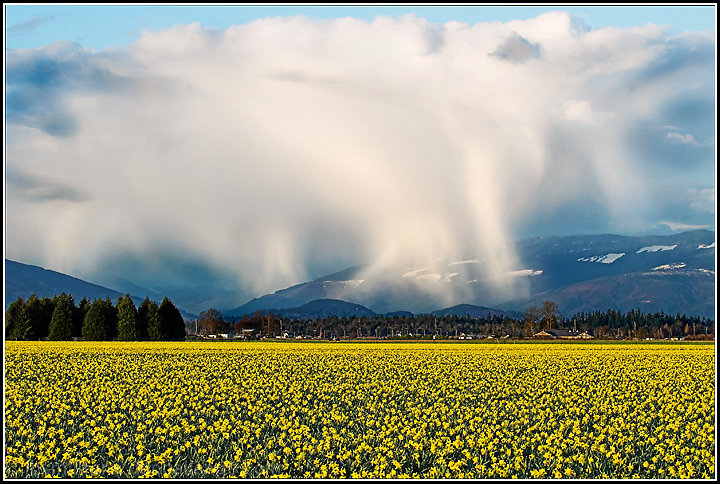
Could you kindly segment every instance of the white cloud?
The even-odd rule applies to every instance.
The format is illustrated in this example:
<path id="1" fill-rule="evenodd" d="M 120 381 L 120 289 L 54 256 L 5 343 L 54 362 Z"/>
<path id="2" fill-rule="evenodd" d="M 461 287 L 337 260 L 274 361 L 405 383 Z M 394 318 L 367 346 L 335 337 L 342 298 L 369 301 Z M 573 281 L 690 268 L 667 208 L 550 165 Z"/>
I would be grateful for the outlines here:
<path id="1" fill-rule="evenodd" d="M 668 226 L 673 232 L 693 230 L 704 229 L 709 229 L 712 228 L 708 225 L 694 225 L 682 223 L 666 221 L 661 221 L 660 224 Z"/>
<path id="2" fill-rule="evenodd" d="M 299 282 L 325 267 L 329 272 L 367 261 L 369 274 L 391 266 L 406 268 L 441 256 L 462 261 L 486 259 L 485 265 L 500 278 L 518 266 L 512 246 L 513 231 L 533 223 L 538 214 L 572 206 L 579 214 L 563 223 L 587 222 L 583 213 L 602 213 L 617 226 L 633 227 L 652 203 L 651 183 L 660 182 L 637 165 L 630 128 L 649 124 L 683 126 L 682 119 L 657 118 L 658 106 L 680 105 L 686 98 L 680 76 L 655 76 L 645 83 L 641 74 L 661 63 L 671 41 L 660 27 L 590 30 L 565 13 L 555 12 L 522 22 L 436 25 L 418 17 L 320 20 L 303 17 L 268 18 L 218 31 L 195 24 L 144 34 L 128 48 L 97 52 L 69 46 L 7 52 L 7 168 L 18 173 L 37 173 L 54 185 L 43 196 L 77 196 L 72 208 L 12 195 L 7 198 L 7 255 L 84 275 L 109 267 L 103 262 L 118 251 L 142 258 L 168 250 L 233 275 L 237 286 L 255 295 Z M 713 93 L 695 90 L 691 94 L 711 102 Z M 699 72 L 713 80 L 714 65 Z M 682 71 L 685 64 L 670 64 L 669 72 Z M 696 42 L 715 45 L 710 35 Z"/>
<path id="3" fill-rule="evenodd" d="M 684 144 L 696 145 L 700 145 L 691 134 L 687 134 L 683 135 L 679 133 L 675 132 L 670 132 L 666 134 L 666 138 L 672 141 Z"/>

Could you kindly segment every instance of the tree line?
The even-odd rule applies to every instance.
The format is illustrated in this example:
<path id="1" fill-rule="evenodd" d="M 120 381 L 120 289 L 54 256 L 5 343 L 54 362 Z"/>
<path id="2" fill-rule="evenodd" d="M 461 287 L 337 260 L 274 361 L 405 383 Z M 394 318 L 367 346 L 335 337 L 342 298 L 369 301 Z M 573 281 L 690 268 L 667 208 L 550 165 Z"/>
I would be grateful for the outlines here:
<path id="1" fill-rule="evenodd" d="M 89 341 L 176 341 L 185 339 L 185 323 L 179 311 L 169 298 L 165 297 L 159 305 L 147 297 L 137 308 L 129 294 L 119 297 L 114 306 L 110 298 L 90 300 L 83 298 L 77 306 L 74 297 L 65 293 L 49 298 L 40 298 L 34 293 L 26 299 L 20 297 L 9 305 L 5 315 L 5 339 L 10 340 L 43 340 L 60 341 L 78 339 Z"/>
<path id="2" fill-rule="evenodd" d="M 577 332 L 587 332 L 597 338 L 650 338 L 661 339 L 677 337 L 698 338 L 714 335 L 714 323 L 710 319 L 677 314 L 671 315 L 661 312 L 643 314 L 638 309 L 625 312 L 613 309 L 585 313 L 581 312 L 569 317 L 559 315 L 557 303 L 545 300 L 540 306 L 527 308 L 521 316 L 512 317 L 493 314 L 486 317 L 476 317 L 456 315 L 437 316 L 429 314 L 414 315 L 330 317 L 300 320 L 276 316 L 271 313 L 257 312 L 237 320 L 233 318 L 225 319 L 217 309 L 211 309 L 201 313 L 197 322 L 197 332 L 202 335 L 230 332 L 240 333 L 245 329 L 255 329 L 255 335 L 275 337 L 286 333 L 291 337 L 298 335 L 309 337 L 335 338 L 358 338 L 367 337 L 390 338 L 447 338 L 462 334 L 483 337 L 488 336 L 522 338 L 532 337 L 542 330 L 561 329 Z"/>
<path id="3" fill-rule="evenodd" d="M 353 338 L 373 337 L 386 338 L 445 338 L 463 334 L 484 337 L 489 336 L 522 338 L 531 337 L 541 330 L 562 329 L 579 332 L 586 331 L 598 338 L 700 338 L 714 335 L 714 323 L 711 319 L 660 312 L 645 314 L 636 309 L 625 312 L 613 309 L 585 313 L 581 312 L 569 317 L 562 317 L 558 312 L 558 304 L 546 300 L 541 306 L 528 308 L 520 317 L 493 315 L 478 317 L 454 315 L 435 316 L 430 314 L 356 317 L 332 317 L 301 320 L 280 317 L 272 314 L 260 312 L 237 319 L 226 320 L 217 308 L 203 311 L 195 324 L 196 332 L 202 335 L 253 330 L 250 335 L 275 337 L 286 333 L 290 336 Z M 63 293 L 52 298 L 40 298 L 34 294 L 26 299 L 19 298 L 10 305 L 6 312 L 5 337 L 9 340 L 67 340 L 79 338 L 90 341 L 112 340 L 131 341 L 145 341 L 183 340 L 186 334 L 184 321 L 179 311 L 167 297 L 159 304 L 146 298 L 137 309 L 129 294 L 119 298 L 114 306 L 109 298 L 92 300 L 83 298 L 77 306 L 71 296 Z"/>

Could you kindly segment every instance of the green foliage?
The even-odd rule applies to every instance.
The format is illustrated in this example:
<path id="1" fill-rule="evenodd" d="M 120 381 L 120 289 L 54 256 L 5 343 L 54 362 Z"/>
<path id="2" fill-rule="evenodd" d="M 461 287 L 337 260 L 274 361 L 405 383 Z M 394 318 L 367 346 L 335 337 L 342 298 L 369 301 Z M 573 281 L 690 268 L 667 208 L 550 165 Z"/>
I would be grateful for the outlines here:
<path id="1" fill-rule="evenodd" d="M 185 328 L 184 321 L 180 312 L 170 300 L 169 298 L 165 297 L 161 303 L 158 312 L 158 316 L 161 338 L 161 340 L 177 341 L 181 341 L 185 339 Z"/>
<path id="2" fill-rule="evenodd" d="M 15 327 L 21 324 L 21 320 L 24 319 L 24 309 L 25 303 L 22 297 L 19 297 L 18 299 L 12 302 L 6 311 L 5 316 L 5 339 L 13 339 L 11 335 L 14 335 Z"/>
<path id="3" fill-rule="evenodd" d="M 24 311 L 20 316 L 20 318 L 13 326 L 8 339 L 18 341 L 24 341 L 32 339 L 32 328 L 29 320 Z"/>
<path id="4" fill-rule="evenodd" d="M 82 340 L 93 341 L 113 340 L 117 333 L 117 312 L 109 298 L 104 299 L 97 299 L 92 302 L 85 316 L 82 328 Z"/>
<path id="5" fill-rule="evenodd" d="M 29 296 L 24 308 L 24 317 L 27 321 L 29 328 L 27 339 L 39 339 L 39 334 L 43 332 L 42 323 L 43 325 L 42 316 L 42 305 L 41 301 L 36 294 L 33 293 Z M 44 336 L 47 336 L 47 333 L 49 325 L 49 320 L 44 330 Z"/>
<path id="6" fill-rule="evenodd" d="M 49 327 L 49 332 L 48 339 L 54 341 L 72 340 L 73 320 L 76 309 L 74 299 L 69 295 L 63 292 L 60 296 L 55 296 L 55 306 Z"/>
<path id="7" fill-rule="evenodd" d="M 123 297 L 119 298 L 117 305 L 118 321 L 118 339 L 122 341 L 136 341 L 139 339 L 138 322 L 138 312 L 133 301 L 129 294 L 126 294 L 124 298 Z"/>
<path id="8" fill-rule="evenodd" d="M 92 303 L 84 296 L 80 301 L 75 311 L 73 321 L 73 328 L 72 333 L 74 337 L 78 337 L 82 336 L 82 328 L 84 324 L 84 320 L 87 313 Z"/>
<path id="9" fill-rule="evenodd" d="M 161 336 L 157 314 L 159 307 L 157 303 L 146 297 L 138 309 L 138 327 L 137 325 L 138 340 L 143 341 L 149 340 L 154 341 L 161 340 Z"/>
<path id="10" fill-rule="evenodd" d="M 55 306 L 49 298 L 40 299 L 34 292 L 28 298 L 23 307 L 23 315 L 19 321 L 23 328 L 17 328 L 14 336 L 10 336 L 10 339 L 35 340 L 47 338 L 52 315 Z"/>

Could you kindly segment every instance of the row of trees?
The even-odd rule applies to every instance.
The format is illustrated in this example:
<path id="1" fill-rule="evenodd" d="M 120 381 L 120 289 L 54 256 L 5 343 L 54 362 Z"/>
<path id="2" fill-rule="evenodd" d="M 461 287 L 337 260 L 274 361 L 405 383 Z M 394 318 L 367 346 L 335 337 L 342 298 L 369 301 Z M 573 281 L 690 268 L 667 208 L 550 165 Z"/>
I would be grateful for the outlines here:
<path id="1" fill-rule="evenodd" d="M 210 334 L 214 334 L 230 332 L 240 333 L 245 329 L 255 330 L 259 333 L 267 335 L 279 335 L 285 329 L 290 329 L 292 326 L 283 329 L 283 320 L 274 316 L 272 313 L 264 314 L 259 311 L 252 316 L 246 316 L 238 321 L 225 320 L 221 312 L 216 309 L 209 309 L 209 310 L 201 312 L 197 321 L 197 333 L 204 336 Z"/>
<path id="2" fill-rule="evenodd" d="M 520 318 L 492 315 L 481 318 L 456 315 L 435 316 L 431 314 L 357 317 L 332 317 L 301 320 L 285 318 L 259 312 L 245 317 L 238 321 L 225 321 L 221 313 L 214 309 L 203 312 L 198 322 L 198 332 L 203 335 L 225 332 L 240 332 L 244 329 L 254 329 L 263 336 L 278 336 L 287 331 L 291 337 L 297 335 L 320 337 L 354 338 L 361 337 L 427 337 L 450 337 L 461 334 L 483 336 L 506 336 L 521 338 L 532 337 L 541 330 L 560 329 L 580 332 L 587 331 L 599 338 L 662 338 L 714 335 L 714 323 L 711 319 L 682 315 L 668 315 L 662 312 L 643 315 L 638 309 L 625 312 L 611 310 L 577 314 L 570 317 L 562 317 L 555 302 L 546 300 L 541 306 L 528 308 Z"/>
<path id="3" fill-rule="evenodd" d="M 185 325 L 181 314 L 169 298 L 165 297 L 159 305 L 147 297 L 137 308 L 129 294 L 119 297 L 115 306 L 108 297 L 91 301 L 84 297 L 76 306 L 73 296 L 63 293 L 52 298 L 40 298 L 34 293 L 25 300 L 21 297 L 11 303 L 6 312 L 5 325 L 5 337 L 9 340 L 38 340 L 45 339 L 55 341 L 70 340 L 80 338 L 87 341 L 105 341 L 110 340 L 133 341 L 172 341 L 185 339 Z"/>
<path id="4" fill-rule="evenodd" d="M 430 314 L 358 317 L 336 317 L 296 320 L 259 312 L 236 321 L 226 321 L 217 309 L 202 312 L 195 325 L 197 332 L 203 335 L 226 332 L 240 333 L 248 328 L 264 336 L 278 336 L 286 331 L 292 336 L 353 337 L 441 337 L 461 334 L 491 336 L 531 337 L 542 329 L 563 329 L 589 332 L 600 338 L 646 338 L 697 337 L 714 335 L 714 323 L 711 319 L 682 315 L 669 315 L 662 312 L 645 314 L 636 309 L 626 312 L 613 310 L 579 313 L 567 319 L 559 315 L 557 303 L 546 301 L 541 306 L 528 308 L 519 318 L 494 315 L 483 318 L 456 315 L 436 316 Z M 114 307 L 109 298 L 90 301 L 83 297 L 77 307 L 72 297 L 64 293 L 50 298 L 39 298 L 33 294 L 26 301 L 19 297 L 6 311 L 5 338 L 11 340 L 67 340 L 72 339 L 142 341 L 183 340 L 186 333 L 182 315 L 167 297 L 160 305 L 146 298 L 137 309 L 130 295 L 121 296 Z"/>

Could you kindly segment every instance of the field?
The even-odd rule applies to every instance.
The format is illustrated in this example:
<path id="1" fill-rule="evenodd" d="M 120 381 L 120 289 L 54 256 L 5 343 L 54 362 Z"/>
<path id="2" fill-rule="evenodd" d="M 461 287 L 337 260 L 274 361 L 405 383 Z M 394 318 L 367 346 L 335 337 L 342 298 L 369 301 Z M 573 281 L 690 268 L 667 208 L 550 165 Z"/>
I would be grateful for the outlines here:
<path id="1" fill-rule="evenodd" d="M 5 349 L 5 477 L 31 477 L 285 477 L 562 478 L 715 478 L 715 360 L 713 344 L 544 344 L 220 342 L 152 343 L 6 342 Z"/>

